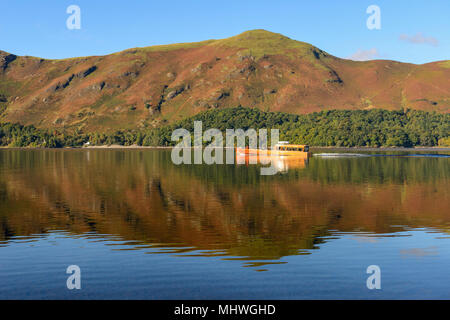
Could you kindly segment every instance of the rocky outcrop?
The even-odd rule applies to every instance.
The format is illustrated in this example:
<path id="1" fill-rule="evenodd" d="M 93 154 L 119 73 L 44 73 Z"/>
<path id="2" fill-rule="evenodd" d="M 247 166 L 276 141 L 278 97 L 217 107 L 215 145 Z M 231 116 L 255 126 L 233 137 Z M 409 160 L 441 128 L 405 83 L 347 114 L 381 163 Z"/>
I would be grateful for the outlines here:
<path id="1" fill-rule="evenodd" d="M 168 101 L 174 98 L 185 91 L 190 89 L 190 85 L 188 84 L 183 84 L 178 86 L 177 86 L 170 91 L 167 95 L 165 100 Z"/>
<path id="2" fill-rule="evenodd" d="M 97 70 L 97 65 L 96 67 L 95 65 L 77 74 L 77 77 L 80 78 L 84 78 L 91 74 L 92 73 Z"/>
<path id="3" fill-rule="evenodd" d="M 75 75 L 73 74 L 68 77 L 68 78 L 53 85 L 48 88 L 47 91 L 48 92 L 52 93 L 57 91 L 62 90 L 68 87 L 73 79 L 75 78 Z"/>
<path id="4" fill-rule="evenodd" d="M 3 51 L 0 51 L 0 70 L 5 71 L 8 67 L 10 63 L 17 59 L 17 56 Z"/>

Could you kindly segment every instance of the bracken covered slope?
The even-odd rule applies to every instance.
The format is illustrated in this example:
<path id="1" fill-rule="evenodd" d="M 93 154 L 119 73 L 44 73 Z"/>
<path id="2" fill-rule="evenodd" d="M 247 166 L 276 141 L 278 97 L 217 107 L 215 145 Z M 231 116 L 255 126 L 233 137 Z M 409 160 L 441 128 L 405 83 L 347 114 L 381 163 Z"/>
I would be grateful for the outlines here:
<path id="1" fill-rule="evenodd" d="M 106 131 L 121 128 L 152 127 L 175 121 L 208 109 L 238 106 L 255 107 L 267 111 L 280 111 L 299 114 L 328 109 L 359 109 L 382 108 L 390 110 L 408 108 L 449 113 L 450 109 L 450 61 L 443 61 L 420 65 L 384 60 L 358 62 L 337 58 L 309 44 L 293 40 L 282 35 L 262 30 L 252 30 L 227 39 L 130 49 L 125 51 L 109 55 L 52 60 L 15 55 L 0 51 L 0 122 L 19 122 L 45 128 L 61 127 L 91 131 Z"/>

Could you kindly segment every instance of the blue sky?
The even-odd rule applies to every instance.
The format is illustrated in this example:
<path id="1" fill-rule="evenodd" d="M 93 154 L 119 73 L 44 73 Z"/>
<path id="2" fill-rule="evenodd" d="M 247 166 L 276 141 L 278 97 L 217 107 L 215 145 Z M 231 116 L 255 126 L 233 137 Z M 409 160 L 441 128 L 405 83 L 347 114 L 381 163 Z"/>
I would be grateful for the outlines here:
<path id="1" fill-rule="evenodd" d="M 264 29 L 283 34 L 293 39 L 308 42 L 338 57 L 390 59 L 415 63 L 421 63 L 450 59 L 450 0 L 423 1 L 381 0 L 311 1 L 296 0 L 260 1 L 247 0 L 209 1 L 200 0 L 180 1 L 129 0 L 125 1 L 83 0 L 18 0 L 10 1 L 2 0 L 2 17 L 0 21 L 0 49 L 19 55 L 29 55 L 47 58 L 64 58 L 77 56 L 102 55 L 133 47 L 182 42 L 189 42 L 229 37 L 251 29 Z M 366 26 L 367 15 L 366 10 L 369 5 L 378 5 L 381 11 L 381 30 L 369 30 Z M 81 30 L 69 30 L 66 26 L 66 21 L 69 16 L 66 12 L 67 7 L 74 4 L 81 8 Z"/>

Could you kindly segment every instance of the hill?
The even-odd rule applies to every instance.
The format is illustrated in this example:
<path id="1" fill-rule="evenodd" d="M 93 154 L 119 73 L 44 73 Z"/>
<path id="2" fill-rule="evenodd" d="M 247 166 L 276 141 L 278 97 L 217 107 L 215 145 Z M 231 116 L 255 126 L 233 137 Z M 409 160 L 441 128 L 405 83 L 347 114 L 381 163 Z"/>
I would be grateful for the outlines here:
<path id="1" fill-rule="evenodd" d="M 175 122 L 209 109 L 239 106 L 254 107 L 264 111 L 279 111 L 297 114 L 303 114 L 321 110 L 342 109 L 355 110 L 381 108 L 389 110 L 403 110 L 408 108 L 445 113 L 450 112 L 450 60 L 419 65 L 383 60 L 359 62 L 337 58 L 307 43 L 296 41 L 282 35 L 262 30 L 252 30 L 227 39 L 129 49 L 121 52 L 109 55 L 56 60 L 16 55 L 0 51 L 0 121 L 33 125 L 39 128 L 62 128 L 87 132 L 97 131 L 102 132 L 120 129 L 141 129 L 157 127 Z"/>

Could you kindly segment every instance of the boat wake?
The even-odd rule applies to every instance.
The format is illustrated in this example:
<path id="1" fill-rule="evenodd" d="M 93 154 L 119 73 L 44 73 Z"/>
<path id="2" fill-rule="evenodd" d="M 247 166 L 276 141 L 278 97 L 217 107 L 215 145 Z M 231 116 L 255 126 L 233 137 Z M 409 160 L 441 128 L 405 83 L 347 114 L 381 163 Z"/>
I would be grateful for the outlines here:
<path id="1" fill-rule="evenodd" d="M 339 157 L 368 157 L 371 155 L 365 154 L 347 153 L 313 153 L 313 156 L 320 157 L 334 158 Z"/>
<path id="2" fill-rule="evenodd" d="M 450 155 L 446 154 L 368 154 L 346 153 L 313 153 L 313 156 L 317 157 L 332 158 L 353 157 L 417 157 L 438 158 L 450 158 Z"/>

